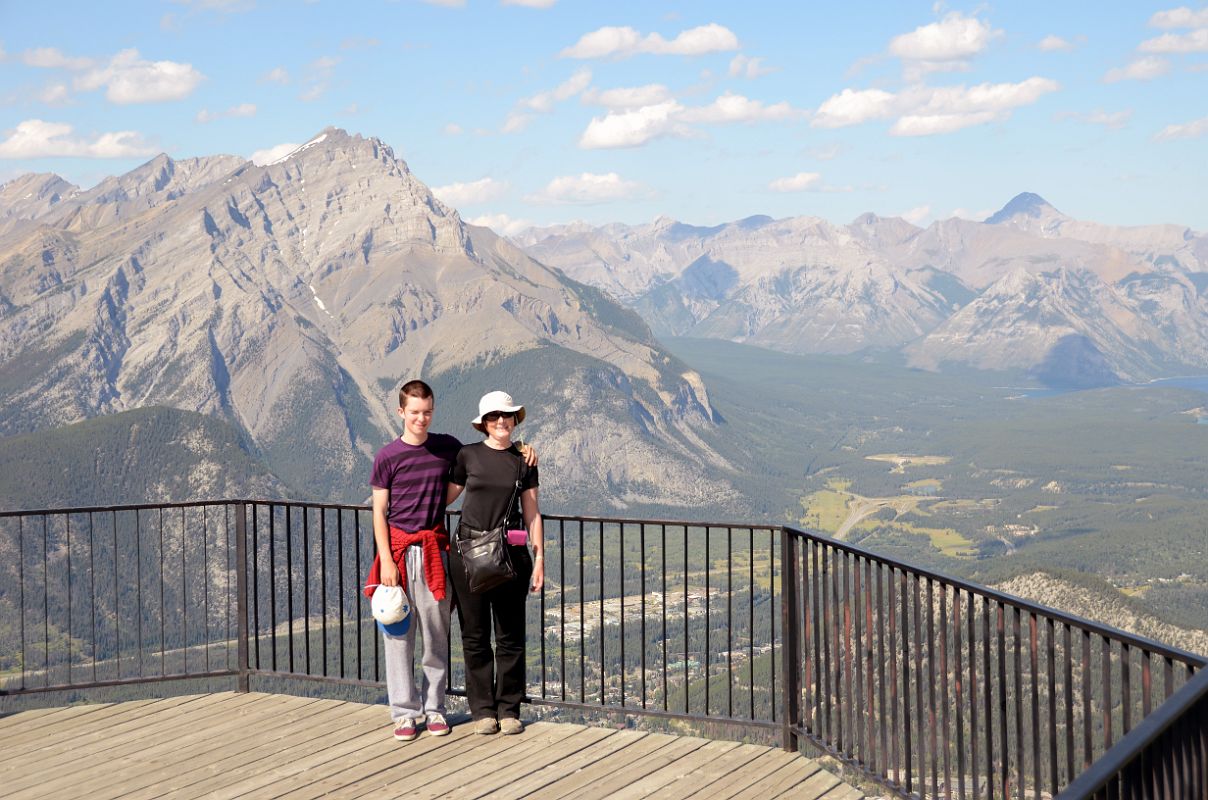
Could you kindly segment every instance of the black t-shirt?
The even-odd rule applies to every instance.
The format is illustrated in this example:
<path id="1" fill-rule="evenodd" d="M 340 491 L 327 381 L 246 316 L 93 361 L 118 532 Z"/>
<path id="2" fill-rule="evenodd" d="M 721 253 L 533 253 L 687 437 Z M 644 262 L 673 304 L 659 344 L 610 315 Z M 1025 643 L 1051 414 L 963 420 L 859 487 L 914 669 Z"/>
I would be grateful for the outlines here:
<path id="1" fill-rule="evenodd" d="M 516 445 L 502 452 L 480 442 L 464 446 L 459 452 L 451 476 L 451 482 L 465 487 L 461 519 L 467 526 L 484 531 L 497 526 L 504 517 L 505 507 L 515 488 L 515 481 L 519 478 L 522 484 L 512 508 L 508 512 L 507 528 L 512 529 L 524 529 L 519 498 L 521 492 L 539 485 L 538 468 L 527 468 Z"/>

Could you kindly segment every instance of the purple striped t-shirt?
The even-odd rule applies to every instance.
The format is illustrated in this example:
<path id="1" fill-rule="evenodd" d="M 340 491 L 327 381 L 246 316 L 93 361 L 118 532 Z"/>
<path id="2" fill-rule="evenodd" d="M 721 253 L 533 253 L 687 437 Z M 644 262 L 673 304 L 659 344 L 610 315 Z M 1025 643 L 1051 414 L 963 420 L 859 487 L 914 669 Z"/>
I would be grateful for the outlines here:
<path id="1" fill-rule="evenodd" d="M 455 437 L 445 434 L 430 434 L 422 445 L 409 445 L 399 438 L 380 449 L 375 457 L 370 486 L 391 490 L 387 518 L 391 526 L 409 532 L 433 528 L 444 521 L 446 489 L 450 472 L 462 444 Z"/>

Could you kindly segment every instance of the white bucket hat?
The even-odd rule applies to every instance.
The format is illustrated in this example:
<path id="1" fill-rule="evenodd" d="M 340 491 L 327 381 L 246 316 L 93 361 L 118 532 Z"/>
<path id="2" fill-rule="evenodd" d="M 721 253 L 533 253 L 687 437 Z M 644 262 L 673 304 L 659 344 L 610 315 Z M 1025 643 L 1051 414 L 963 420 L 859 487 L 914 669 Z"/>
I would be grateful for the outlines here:
<path id="1" fill-rule="evenodd" d="M 515 404 L 511 395 L 501 391 L 492 391 L 482 396 L 479 402 L 479 415 L 471 422 L 472 426 L 480 432 L 484 432 L 483 418 L 486 414 L 497 411 L 516 413 L 516 425 L 520 424 L 525 419 L 525 410 L 523 406 Z"/>

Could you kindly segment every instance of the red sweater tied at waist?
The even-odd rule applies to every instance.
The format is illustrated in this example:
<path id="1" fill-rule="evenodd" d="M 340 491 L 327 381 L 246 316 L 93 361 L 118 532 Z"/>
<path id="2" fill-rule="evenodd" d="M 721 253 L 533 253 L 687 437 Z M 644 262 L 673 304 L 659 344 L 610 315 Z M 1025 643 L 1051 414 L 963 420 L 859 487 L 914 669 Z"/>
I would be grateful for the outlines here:
<path id="1" fill-rule="evenodd" d="M 429 590 L 437 601 L 446 597 L 446 574 L 441 552 L 449 550 L 449 535 L 442 524 L 433 528 L 410 533 L 390 526 L 390 537 L 391 555 L 400 573 L 400 584 L 405 592 L 407 587 L 407 576 L 404 558 L 405 551 L 409 546 L 417 544 L 421 546 L 423 553 L 423 573 Z M 363 590 L 366 597 L 372 597 L 374 591 L 380 583 L 380 554 L 376 554 Z"/>

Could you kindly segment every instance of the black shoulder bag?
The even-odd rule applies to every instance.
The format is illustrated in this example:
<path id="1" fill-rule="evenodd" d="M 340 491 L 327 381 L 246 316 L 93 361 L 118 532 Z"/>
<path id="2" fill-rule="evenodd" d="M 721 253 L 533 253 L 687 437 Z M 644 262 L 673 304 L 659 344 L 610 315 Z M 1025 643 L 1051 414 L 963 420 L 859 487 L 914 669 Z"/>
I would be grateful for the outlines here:
<path id="1" fill-rule="evenodd" d="M 514 579 L 518 574 L 512 561 L 507 540 L 507 523 L 521 487 L 524 466 L 522 461 L 520 471 L 514 483 L 513 491 L 505 508 L 503 520 L 496 526 L 488 530 L 478 530 L 459 522 L 456 537 L 456 546 L 463 563 L 470 592 L 483 593 Z"/>

